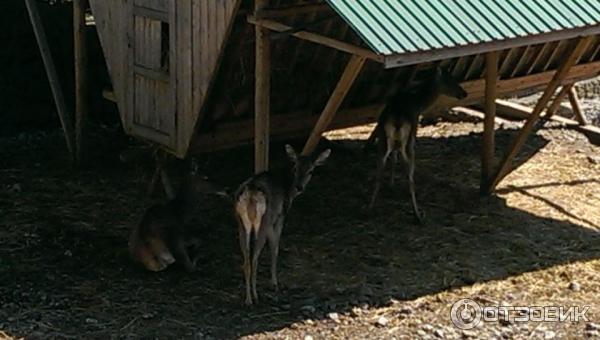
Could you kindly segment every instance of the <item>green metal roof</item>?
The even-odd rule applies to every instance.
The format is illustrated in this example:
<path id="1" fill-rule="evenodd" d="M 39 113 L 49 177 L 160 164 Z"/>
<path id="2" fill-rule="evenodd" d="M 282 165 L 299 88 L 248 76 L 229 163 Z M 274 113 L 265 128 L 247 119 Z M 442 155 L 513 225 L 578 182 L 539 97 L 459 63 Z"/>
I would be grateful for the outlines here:
<path id="1" fill-rule="evenodd" d="M 399 56 L 408 54 L 429 56 L 428 60 L 435 60 L 435 55 L 440 56 L 442 51 L 478 46 L 486 46 L 490 50 L 571 38 L 579 35 L 600 34 L 600 0 L 326 0 L 339 13 L 375 52 L 386 57 L 396 55 L 396 58 L 386 58 L 386 66 L 399 66 L 403 64 L 414 63 L 416 59 Z M 474 52 L 479 54 L 487 48 Z M 454 56 L 461 55 L 455 51 Z"/>

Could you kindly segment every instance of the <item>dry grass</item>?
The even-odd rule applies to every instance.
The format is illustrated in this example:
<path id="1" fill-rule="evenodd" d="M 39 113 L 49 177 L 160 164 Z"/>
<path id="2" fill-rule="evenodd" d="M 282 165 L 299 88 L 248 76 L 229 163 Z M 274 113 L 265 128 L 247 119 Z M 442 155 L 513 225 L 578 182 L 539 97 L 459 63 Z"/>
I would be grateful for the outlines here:
<path id="1" fill-rule="evenodd" d="M 593 323 L 486 323 L 469 332 L 452 327 L 448 312 L 453 302 L 469 296 L 485 304 L 536 305 L 589 305 L 591 322 L 599 322 L 600 294 L 600 233 L 600 166 L 587 158 L 600 152 L 577 133 L 552 125 L 531 139 L 521 161 L 529 160 L 503 182 L 496 197 L 478 197 L 479 163 L 479 123 L 441 123 L 421 129 L 417 154 L 417 193 L 428 220 L 426 227 L 414 223 L 404 181 L 383 191 L 375 211 L 369 215 L 362 210 L 372 186 L 368 177 L 374 171 L 375 157 L 358 150 L 371 128 L 363 127 L 330 133 L 334 153 L 330 163 L 317 173 L 307 193 L 297 201 L 284 231 L 280 270 L 284 291 L 276 297 L 268 291 L 267 256 L 263 258 L 259 281 L 262 303 L 252 310 L 241 307 L 241 270 L 235 229 L 227 202 L 207 201 L 198 222 L 198 233 L 205 241 L 203 262 L 199 272 L 189 276 L 175 269 L 156 275 L 138 270 L 128 262 L 125 248 L 128 226 L 137 220 L 148 201 L 141 199 L 149 173 L 148 165 L 126 166 L 103 153 L 93 168 L 74 174 L 60 163 L 60 136 L 43 136 L 26 141 L 12 140 L 1 142 L 8 152 L 0 168 L 0 283 L 0 329 L 13 336 L 72 338 L 142 337 L 175 338 L 305 338 L 380 338 L 475 337 L 521 338 L 594 336 Z M 251 152 L 247 149 L 208 157 L 208 170 L 216 180 L 234 188 L 250 172 Z M 514 132 L 509 125 L 498 133 L 499 149 L 506 146 Z M 283 165 L 283 148 L 275 146 L 275 168 Z M 582 288 L 576 292 L 568 287 L 575 281 Z M 385 326 L 377 325 L 383 315 L 388 322 Z"/>

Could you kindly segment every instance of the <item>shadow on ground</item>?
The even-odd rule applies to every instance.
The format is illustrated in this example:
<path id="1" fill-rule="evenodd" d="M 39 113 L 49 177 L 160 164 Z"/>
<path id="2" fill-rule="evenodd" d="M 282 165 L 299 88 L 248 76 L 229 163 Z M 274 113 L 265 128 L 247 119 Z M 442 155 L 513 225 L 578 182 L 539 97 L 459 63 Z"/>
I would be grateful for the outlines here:
<path id="1" fill-rule="evenodd" d="M 328 312 L 347 313 L 354 305 L 385 306 L 393 299 L 411 299 L 455 287 L 502 278 L 555 265 L 600 257 L 599 233 L 575 224 L 535 216 L 508 205 L 498 197 L 482 198 L 478 195 L 480 138 L 474 135 L 445 138 L 419 138 L 417 156 L 417 193 L 428 222 L 426 226 L 415 224 L 405 181 L 398 181 L 395 188 L 384 188 L 374 212 L 367 214 L 361 209 L 370 193 L 375 157 L 359 150 L 362 141 L 346 140 L 333 143 L 333 156 L 328 164 L 318 171 L 305 195 L 297 200 L 284 231 L 279 269 L 283 290 L 277 297 L 270 293 L 267 249 L 262 257 L 258 282 L 263 302 L 251 309 L 242 306 L 242 279 L 236 229 L 229 204 L 207 199 L 197 225 L 204 242 L 200 271 L 189 276 L 176 269 L 158 274 L 147 273 L 129 264 L 126 251 L 127 232 L 148 203 L 142 196 L 150 173 L 148 164 L 130 166 L 117 162 L 115 149 L 97 149 L 91 168 L 74 174 L 65 166 L 60 136 L 55 135 L 3 142 L 7 156 L 1 160 L 0 232 L 0 330 L 31 337 L 102 338 L 111 336 L 140 337 L 204 337 L 228 338 L 280 329 L 300 320 L 326 317 Z M 215 180 L 234 188 L 251 172 L 251 149 L 243 149 L 207 157 L 207 167 Z M 548 142 L 538 136 L 530 140 L 523 162 Z M 272 147 L 274 168 L 284 164 L 282 145 Z M 502 130 L 498 135 L 499 150 L 507 145 L 514 132 Z M 525 187 L 509 187 L 503 190 L 529 190 Z M 576 183 L 548 183 L 548 185 L 581 185 Z"/>

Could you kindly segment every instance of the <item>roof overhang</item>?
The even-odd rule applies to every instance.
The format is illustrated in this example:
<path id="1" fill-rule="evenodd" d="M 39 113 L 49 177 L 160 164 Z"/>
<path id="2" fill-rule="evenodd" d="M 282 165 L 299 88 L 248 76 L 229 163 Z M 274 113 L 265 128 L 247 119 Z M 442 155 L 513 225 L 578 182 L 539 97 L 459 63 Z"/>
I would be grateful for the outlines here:
<path id="1" fill-rule="evenodd" d="M 600 23 L 595 25 L 549 32 L 535 35 L 530 35 L 503 40 L 497 40 L 486 42 L 455 47 L 399 54 L 395 54 L 384 56 L 383 63 L 385 68 L 393 68 L 422 63 L 447 59 L 513 48 L 544 43 L 571 39 L 573 38 L 600 34 Z"/>

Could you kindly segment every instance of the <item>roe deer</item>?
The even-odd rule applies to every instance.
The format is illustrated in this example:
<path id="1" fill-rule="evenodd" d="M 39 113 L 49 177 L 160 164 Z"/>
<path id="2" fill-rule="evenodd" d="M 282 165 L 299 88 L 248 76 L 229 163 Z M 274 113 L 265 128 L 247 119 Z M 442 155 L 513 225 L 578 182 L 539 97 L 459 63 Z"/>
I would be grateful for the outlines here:
<path id="1" fill-rule="evenodd" d="M 375 203 L 380 188 L 388 158 L 391 156 L 391 172 L 390 184 L 394 185 L 394 173 L 399 151 L 405 163 L 408 176 L 409 186 L 414 212 L 418 220 L 422 222 L 422 215 L 418 208 L 415 191 L 414 177 L 415 163 L 415 145 L 419 119 L 419 115 L 426 111 L 437 99 L 441 94 L 459 99 L 463 99 L 467 96 L 466 92 L 454 78 L 447 72 L 436 66 L 433 76 L 414 92 L 404 92 L 400 91 L 391 98 L 379 117 L 376 127 L 366 143 L 371 144 L 376 141 L 377 145 L 377 170 L 374 189 L 368 208 L 372 209 Z"/>
<path id="2" fill-rule="evenodd" d="M 181 189 L 175 198 L 163 204 L 155 204 L 146 210 L 139 224 L 134 227 L 129 239 L 129 251 L 133 260 L 140 263 L 150 271 L 162 271 L 177 260 L 181 262 L 185 269 L 190 272 L 195 269 L 197 256 L 190 260 L 189 247 L 197 247 L 199 241 L 188 234 L 189 220 L 195 214 L 200 194 L 214 194 L 226 196 L 224 189 L 208 181 L 206 177 L 198 172 L 197 164 L 192 161 L 191 169 L 184 182 Z"/>
<path id="3" fill-rule="evenodd" d="M 323 165 L 331 152 L 328 148 L 318 156 L 314 162 L 308 156 L 299 156 L 289 144 L 285 148 L 292 165 L 291 170 L 282 174 L 278 174 L 268 171 L 253 176 L 241 185 L 235 195 L 234 208 L 239 227 L 239 239 L 244 261 L 243 267 L 246 289 L 245 303 L 250 306 L 253 302 L 258 302 L 258 295 L 256 289 L 256 281 L 259 255 L 268 239 L 271 253 L 271 282 L 277 291 L 278 283 L 276 269 L 280 238 L 285 219 L 294 199 L 304 191 L 311 178 L 313 170 L 317 167 Z M 251 254 L 251 239 L 254 235 L 254 242 Z"/>

